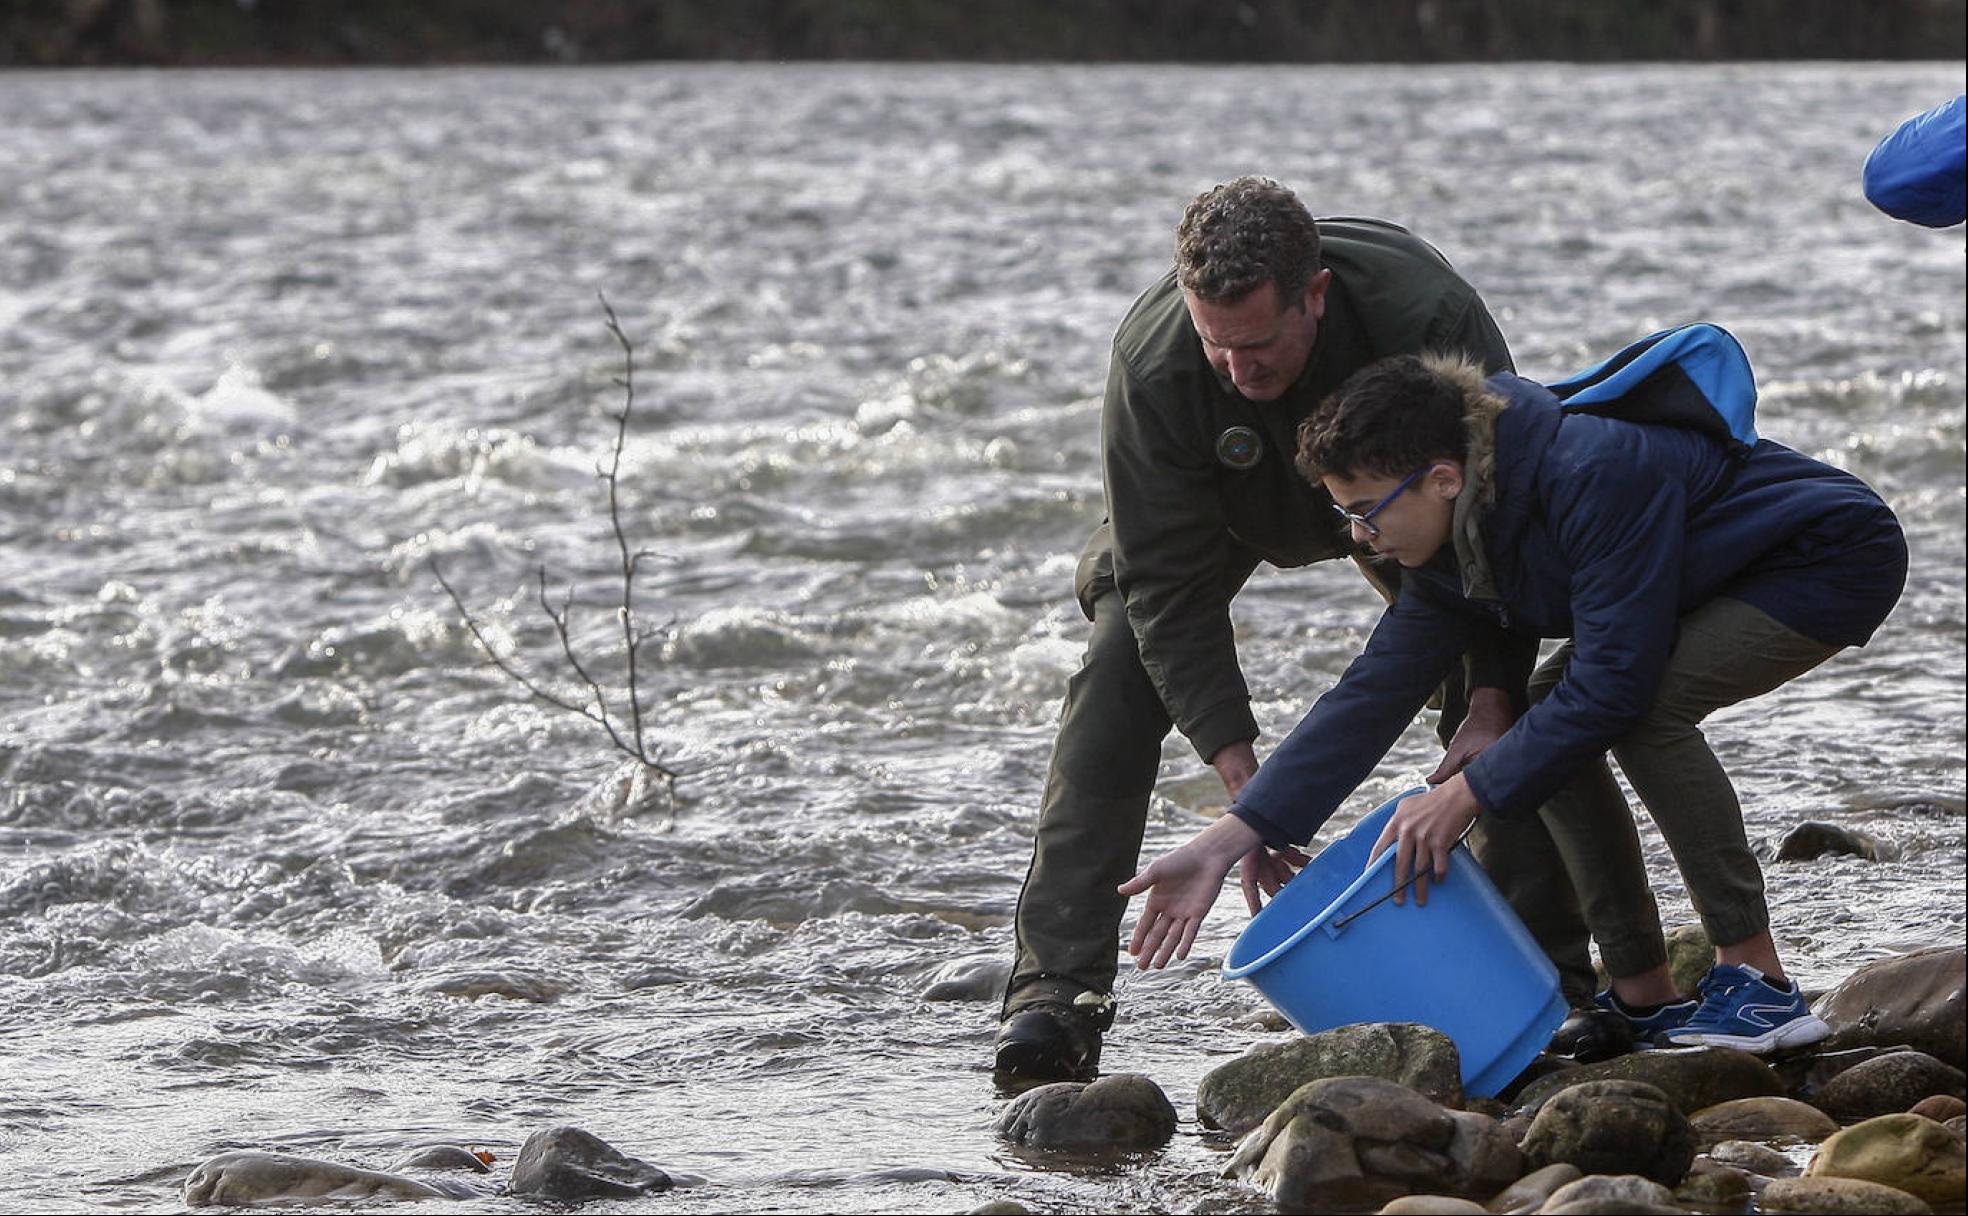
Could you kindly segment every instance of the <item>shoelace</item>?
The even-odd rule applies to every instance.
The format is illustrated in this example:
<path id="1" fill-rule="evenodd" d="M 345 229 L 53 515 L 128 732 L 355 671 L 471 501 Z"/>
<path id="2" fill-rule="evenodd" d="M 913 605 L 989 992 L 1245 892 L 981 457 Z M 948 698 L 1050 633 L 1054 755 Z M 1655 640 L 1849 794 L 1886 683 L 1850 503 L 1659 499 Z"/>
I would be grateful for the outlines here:
<path id="1" fill-rule="evenodd" d="M 1698 981 L 1697 989 L 1702 999 L 1696 1010 L 1682 1028 L 1700 1025 L 1716 1025 L 1722 1020 L 1724 1009 L 1731 995 L 1741 987 L 1742 983 L 1727 983 L 1720 977 L 1710 974 Z"/>

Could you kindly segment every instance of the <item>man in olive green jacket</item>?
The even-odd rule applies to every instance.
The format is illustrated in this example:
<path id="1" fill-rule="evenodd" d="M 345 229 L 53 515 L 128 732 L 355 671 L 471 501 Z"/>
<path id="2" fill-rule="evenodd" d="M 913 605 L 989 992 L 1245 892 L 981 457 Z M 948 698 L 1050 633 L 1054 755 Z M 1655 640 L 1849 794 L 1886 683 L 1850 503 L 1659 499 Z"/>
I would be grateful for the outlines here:
<path id="1" fill-rule="evenodd" d="M 1294 472 L 1295 429 L 1320 400 L 1354 372 L 1385 355 L 1460 350 L 1492 372 L 1513 368 L 1505 341 L 1475 290 L 1431 246 L 1393 224 L 1365 219 L 1314 220 L 1291 191 L 1267 179 L 1246 177 L 1218 186 L 1193 201 L 1178 230 L 1176 266 L 1134 304 L 1114 340 L 1101 426 L 1107 517 L 1082 554 L 1075 592 L 1094 629 L 1082 666 L 1069 684 L 1028 873 L 1016 913 L 1016 951 L 995 1049 L 998 1073 L 1025 1078 L 1083 1079 L 1097 1072 L 1102 1033 L 1112 1024 L 1118 929 L 1126 904 L 1114 888 L 1134 873 L 1164 738 L 1173 723 L 1234 796 L 1257 767 L 1252 743 L 1259 733 L 1235 650 L 1228 605 L 1260 561 L 1287 568 L 1355 553 L 1323 491 Z M 1547 839 L 1511 845 L 1522 881 L 1500 874 L 1500 884 L 1564 972 L 1573 1003 L 1589 1006 L 1592 980 L 1576 900 Z M 1472 655 L 1473 704 L 1437 775 L 1445 779 L 1510 724 L 1530 656 Z M 1288 875 L 1291 857 L 1258 849 L 1242 863 L 1242 884 L 1251 910 Z M 1448 689 L 1443 730 L 1464 720 L 1461 689 Z"/>

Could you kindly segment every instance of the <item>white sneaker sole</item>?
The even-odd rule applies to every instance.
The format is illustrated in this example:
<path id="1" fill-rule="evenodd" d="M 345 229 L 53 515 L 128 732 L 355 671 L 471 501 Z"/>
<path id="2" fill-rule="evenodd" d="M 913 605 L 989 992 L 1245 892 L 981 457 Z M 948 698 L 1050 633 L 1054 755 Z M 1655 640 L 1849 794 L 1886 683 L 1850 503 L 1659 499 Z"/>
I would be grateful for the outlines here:
<path id="1" fill-rule="evenodd" d="M 1816 1015 L 1808 1013 L 1755 1036 L 1693 1031 L 1682 1029 L 1667 1032 L 1662 1036 L 1667 1045 L 1678 1047 L 1687 1046 L 1719 1046 L 1733 1048 L 1754 1054 L 1763 1054 L 1786 1048 L 1803 1046 L 1818 1042 L 1832 1034 L 1829 1025 Z"/>

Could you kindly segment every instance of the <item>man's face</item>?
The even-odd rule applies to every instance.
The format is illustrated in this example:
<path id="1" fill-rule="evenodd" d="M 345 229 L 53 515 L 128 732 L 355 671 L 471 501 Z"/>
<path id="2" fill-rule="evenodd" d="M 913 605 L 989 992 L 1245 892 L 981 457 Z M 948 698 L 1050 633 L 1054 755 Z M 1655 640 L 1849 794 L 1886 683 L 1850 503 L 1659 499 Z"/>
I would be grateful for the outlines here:
<path id="1" fill-rule="evenodd" d="M 1185 291 L 1185 302 L 1210 364 L 1221 375 L 1229 379 L 1246 399 L 1263 402 L 1280 398 L 1306 367 L 1317 336 L 1332 272 L 1323 269 L 1313 278 L 1302 298 L 1289 306 L 1280 300 L 1275 284 L 1267 282 L 1233 303 L 1208 303 Z"/>
<path id="2" fill-rule="evenodd" d="M 1463 487 L 1463 468 L 1454 460 L 1437 460 L 1404 486 L 1405 478 L 1362 474 L 1346 477 L 1328 474 L 1321 479 L 1336 505 L 1349 516 L 1346 524 L 1354 541 L 1405 567 L 1423 567 L 1451 538 L 1455 500 Z"/>

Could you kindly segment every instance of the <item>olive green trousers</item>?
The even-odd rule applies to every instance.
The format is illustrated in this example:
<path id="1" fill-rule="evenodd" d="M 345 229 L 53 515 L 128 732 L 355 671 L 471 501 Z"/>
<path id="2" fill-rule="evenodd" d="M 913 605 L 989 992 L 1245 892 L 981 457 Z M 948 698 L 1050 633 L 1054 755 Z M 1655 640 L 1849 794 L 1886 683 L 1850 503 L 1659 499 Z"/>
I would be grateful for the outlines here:
<path id="1" fill-rule="evenodd" d="M 1652 709 L 1611 750 L 1673 855 L 1692 905 L 1713 944 L 1735 945 L 1770 927 L 1761 867 L 1749 848 L 1737 793 L 1699 727 L 1717 709 L 1761 695 L 1816 667 L 1840 649 L 1799 634 L 1746 602 L 1718 597 L 1684 615 Z M 1490 823 L 1492 844 L 1507 839 L 1513 849 L 1549 844 L 1554 855 L 1540 863 L 1571 874 L 1577 882 L 1583 918 L 1611 976 L 1637 975 L 1667 961 L 1657 905 L 1649 886 L 1633 816 L 1603 757 L 1580 772 L 1535 815 Z M 1573 646 L 1568 642 L 1538 668 L 1529 685 L 1532 700 L 1541 700 L 1560 681 L 1569 663 Z"/>

